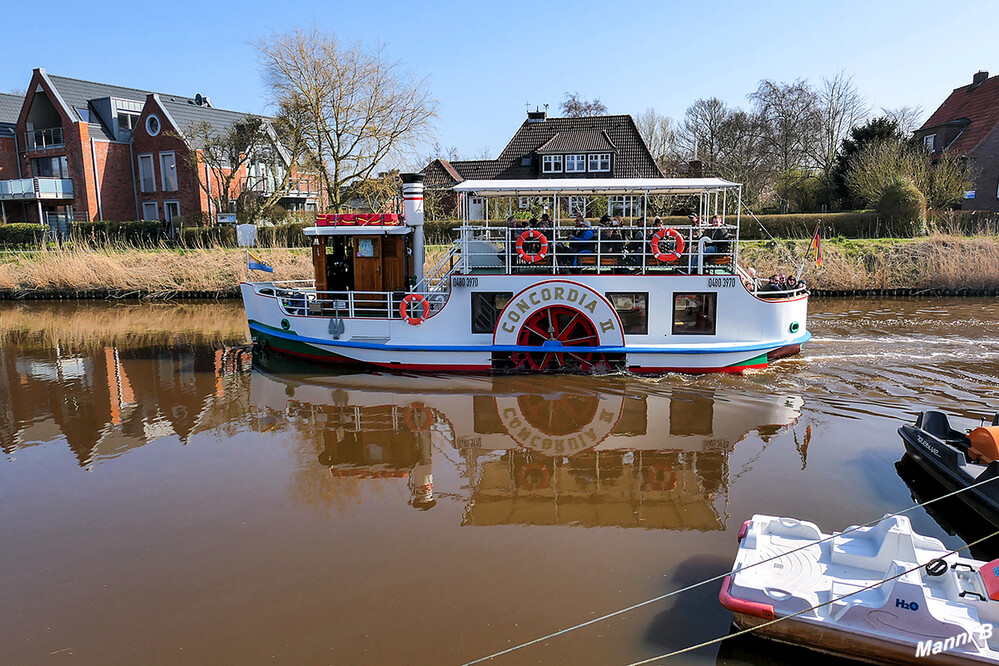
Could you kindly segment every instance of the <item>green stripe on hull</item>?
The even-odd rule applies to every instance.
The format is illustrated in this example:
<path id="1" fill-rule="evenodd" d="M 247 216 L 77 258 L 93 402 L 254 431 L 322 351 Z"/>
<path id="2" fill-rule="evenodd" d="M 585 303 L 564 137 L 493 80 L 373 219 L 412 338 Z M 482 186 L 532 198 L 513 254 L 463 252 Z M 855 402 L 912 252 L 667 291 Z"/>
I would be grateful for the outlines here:
<path id="1" fill-rule="evenodd" d="M 299 341 L 271 335 L 263 331 L 251 329 L 251 337 L 255 342 L 263 343 L 276 350 L 295 354 L 326 358 L 332 360 L 341 359 L 341 356 Z M 257 326 L 277 331 L 274 327 L 267 326 L 258 322 L 252 322 Z M 294 334 L 293 330 L 288 332 Z"/>
<path id="2" fill-rule="evenodd" d="M 730 364 L 728 367 L 744 366 L 765 365 L 768 363 L 768 353 L 764 353 L 745 361 L 742 361 Z"/>

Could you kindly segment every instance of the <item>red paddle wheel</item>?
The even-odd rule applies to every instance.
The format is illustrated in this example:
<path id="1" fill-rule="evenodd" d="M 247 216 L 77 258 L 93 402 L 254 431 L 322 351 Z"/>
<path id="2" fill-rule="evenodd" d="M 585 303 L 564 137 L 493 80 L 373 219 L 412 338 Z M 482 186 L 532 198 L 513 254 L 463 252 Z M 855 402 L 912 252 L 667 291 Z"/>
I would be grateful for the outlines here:
<path id="1" fill-rule="evenodd" d="M 604 354 L 585 351 L 573 351 L 571 347 L 592 347 L 600 345 L 594 325 L 588 317 L 573 309 L 562 306 L 551 306 L 537 311 L 528 316 L 521 328 L 517 342 L 519 346 L 539 347 L 549 343 L 560 343 L 560 346 L 553 344 L 551 350 L 514 352 L 509 356 L 515 370 L 535 372 L 578 371 L 588 372 L 609 365 Z"/>

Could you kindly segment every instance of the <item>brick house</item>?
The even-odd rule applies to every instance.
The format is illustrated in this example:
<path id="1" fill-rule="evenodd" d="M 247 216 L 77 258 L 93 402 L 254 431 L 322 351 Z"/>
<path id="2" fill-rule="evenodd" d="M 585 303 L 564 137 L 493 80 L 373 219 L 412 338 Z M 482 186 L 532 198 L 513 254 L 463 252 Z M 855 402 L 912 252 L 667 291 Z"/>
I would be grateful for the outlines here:
<path id="1" fill-rule="evenodd" d="M 962 203 L 962 210 L 999 211 L 999 76 L 989 77 L 988 72 L 980 71 L 974 75 L 971 83 L 954 90 L 943 103 L 914 134 L 935 157 L 941 156 L 945 151 L 950 155 L 957 155 L 967 158 L 977 172 L 973 190 L 967 193 Z"/>
<path id="2" fill-rule="evenodd" d="M 44 222 L 61 229 L 68 221 L 125 220 L 137 219 L 170 221 L 181 215 L 206 214 L 213 218 L 217 212 L 185 158 L 194 147 L 182 136 L 192 122 L 205 122 L 218 132 L 251 115 L 215 108 L 207 98 L 175 96 L 51 75 L 43 69 L 35 69 L 25 95 L 0 95 L 0 210 L 4 222 Z M 320 197 L 310 178 L 303 177 L 279 204 L 288 209 L 316 209 Z M 256 173 L 266 166 L 252 161 L 239 175 L 265 193 L 273 184 L 275 174 Z"/>
<path id="3" fill-rule="evenodd" d="M 547 117 L 547 111 L 529 111 L 527 117 L 496 160 L 453 160 L 435 159 L 422 170 L 427 190 L 449 190 L 465 180 L 526 180 L 552 178 L 663 178 L 664 174 L 657 164 L 630 114 L 583 117 Z"/>

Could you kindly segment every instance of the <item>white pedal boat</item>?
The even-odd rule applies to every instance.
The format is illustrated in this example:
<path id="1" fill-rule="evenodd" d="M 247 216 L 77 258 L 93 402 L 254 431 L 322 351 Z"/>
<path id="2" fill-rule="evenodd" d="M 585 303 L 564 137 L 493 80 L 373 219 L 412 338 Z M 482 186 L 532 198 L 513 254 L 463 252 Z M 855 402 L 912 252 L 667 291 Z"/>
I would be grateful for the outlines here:
<path id="1" fill-rule="evenodd" d="M 757 514 L 743 525 L 733 574 L 725 578 L 720 595 L 721 604 L 734 613 L 735 624 L 741 629 L 759 627 L 754 634 L 831 654 L 876 663 L 958 664 L 963 663 L 999 663 L 999 635 L 992 628 L 999 623 L 999 559 L 988 563 L 955 555 L 938 540 L 914 533 L 906 516 L 887 517 L 877 524 L 817 543 L 831 535 L 822 534 L 814 523 Z M 878 585 L 884 580 L 915 567 L 919 569 Z M 782 554 L 787 555 L 746 568 Z"/>

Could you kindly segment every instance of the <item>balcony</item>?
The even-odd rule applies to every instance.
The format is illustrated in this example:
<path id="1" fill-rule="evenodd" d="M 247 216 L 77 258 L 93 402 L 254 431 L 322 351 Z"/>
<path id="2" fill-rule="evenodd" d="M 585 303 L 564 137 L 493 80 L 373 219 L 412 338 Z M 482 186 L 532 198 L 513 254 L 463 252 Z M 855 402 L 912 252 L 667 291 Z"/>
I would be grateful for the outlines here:
<path id="1" fill-rule="evenodd" d="M 63 128 L 59 127 L 26 132 L 25 137 L 26 146 L 27 150 L 42 150 L 64 146 Z"/>
<path id="2" fill-rule="evenodd" d="M 73 183 L 71 179 L 38 177 L 20 179 L 0 180 L 0 200 L 8 201 L 47 200 L 72 200 L 74 196 Z"/>

